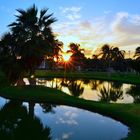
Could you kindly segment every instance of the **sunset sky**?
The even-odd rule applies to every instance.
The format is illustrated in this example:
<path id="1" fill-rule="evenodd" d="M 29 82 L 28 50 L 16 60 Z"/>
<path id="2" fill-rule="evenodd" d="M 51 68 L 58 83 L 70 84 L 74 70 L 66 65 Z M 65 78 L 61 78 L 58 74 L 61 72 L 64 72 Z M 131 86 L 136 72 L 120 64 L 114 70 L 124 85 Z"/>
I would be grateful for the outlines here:
<path id="1" fill-rule="evenodd" d="M 67 45 L 71 42 L 80 43 L 82 48 L 85 48 L 87 57 L 98 51 L 101 46 L 106 43 L 117 46 L 121 49 L 128 51 L 134 52 L 136 47 L 140 46 L 140 0 L 10 0 L 12 1 L 1 0 L 0 5 L 0 20 L 1 18 L 0 27 L 0 33 L 1 35 L 8 30 L 7 25 L 15 20 L 14 14 L 15 16 L 17 13 L 15 9 L 21 8 L 25 9 L 35 4 L 39 9 L 44 8 L 49 8 L 49 12 L 54 14 L 54 16 L 58 21 L 52 25 L 53 30 L 58 36 L 57 38 L 64 43 L 65 50 L 67 49 Z"/>

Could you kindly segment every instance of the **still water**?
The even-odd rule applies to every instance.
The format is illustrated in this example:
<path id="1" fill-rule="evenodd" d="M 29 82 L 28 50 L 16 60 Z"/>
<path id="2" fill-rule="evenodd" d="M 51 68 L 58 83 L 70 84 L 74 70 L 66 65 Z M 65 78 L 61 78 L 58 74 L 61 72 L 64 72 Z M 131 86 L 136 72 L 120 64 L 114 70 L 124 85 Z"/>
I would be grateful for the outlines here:
<path id="1" fill-rule="evenodd" d="M 46 79 L 44 78 L 38 78 L 40 79 L 36 79 L 36 85 L 44 85 L 48 87 L 52 87 L 61 90 L 66 93 L 73 96 L 89 100 L 106 102 L 119 103 L 140 103 L 140 85 L 136 85 L 128 84 L 117 82 L 112 82 L 97 80 L 83 79 L 85 80 L 79 79 L 77 80 L 75 79 L 54 78 Z M 25 78 L 24 81 L 25 79 L 26 84 L 29 84 L 28 79 Z"/>
<path id="2" fill-rule="evenodd" d="M 128 137 L 127 136 L 129 132 L 129 128 L 121 123 L 110 118 L 103 116 L 99 114 L 80 109 L 61 105 L 59 106 L 46 103 L 22 102 L 11 100 L 5 100 L 4 98 L 0 98 L 0 139 L 5 140 L 20 140 L 18 139 L 31 140 L 35 139 L 40 140 L 94 140 L 119 140 L 123 138 Z"/>

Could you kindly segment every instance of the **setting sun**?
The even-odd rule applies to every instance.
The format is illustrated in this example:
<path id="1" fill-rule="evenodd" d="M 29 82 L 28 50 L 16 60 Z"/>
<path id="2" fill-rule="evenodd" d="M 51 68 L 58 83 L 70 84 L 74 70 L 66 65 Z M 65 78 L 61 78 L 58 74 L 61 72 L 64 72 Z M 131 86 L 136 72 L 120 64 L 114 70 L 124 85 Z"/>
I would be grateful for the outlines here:
<path id="1" fill-rule="evenodd" d="M 70 58 L 71 54 L 64 53 L 63 56 L 63 58 L 65 62 L 70 60 Z"/>

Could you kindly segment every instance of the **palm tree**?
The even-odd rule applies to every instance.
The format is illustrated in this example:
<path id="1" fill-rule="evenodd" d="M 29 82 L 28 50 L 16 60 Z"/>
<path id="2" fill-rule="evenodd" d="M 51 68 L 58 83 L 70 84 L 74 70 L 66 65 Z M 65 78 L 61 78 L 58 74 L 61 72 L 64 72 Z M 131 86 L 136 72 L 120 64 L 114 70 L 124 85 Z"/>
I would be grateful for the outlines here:
<path id="1" fill-rule="evenodd" d="M 70 43 L 69 48 L 71 49 L 66 52 L 69 53 L 69 52 L 72 53 L 71 58 L 70 56 L 70 60 L 73 65 L 73 66 L 77 67 L 75 66 L 81 66 L 79 67 L 83 66 L 83 63 L 85 59 L 85 56 L 83 52 L 81 52 L 85 50 L 80 48 L 80 44 L 72 43 Z"/>
<path id="2" fill-rule="evenodd" d="M 98 55 L 94 54 L 92 55 L 92 59 L 97 60 L 98 59 Z"/>
<path id="3" fill-rule="evenodd" d="M 106 44 L 102 46 L 100 55 L 102 55 L 102 58 L 106 60 L 113 60 L 124 59 L 124 57 L 125 51 L 121 50 L 120 51 L 118 47 L 112 47 L 114 46 L 111 47 L 107 44 Z"/>
<path id="4" fill-rule="evenodd" d="M 107 60 L 109 60 L 111 57 L 111 48 L 108 44 L 104 44 L 106 45 L 103 45 L 101 49 L 101 53 L 98 55 L 101 55 L 101 58 Z"/>
<path id="5" fill-rule="evenodd" d="M 44 57 L 44 55 L 49 55 L 47 56 L 53 55 L 54 51 L 53 51 L 55 44 L 54 36 L 52 32 L 51 25 L 53 23 L 57 20 L 51 16 L 54 14 L 45 15 L 47 14 L 48 9 L 42 9 L 39 14 L 39 17 L 38 14 L 38 10 L 34 4 L 33 6 L 26 10 L 19 9 L 17 10 L 19 14 L 20 15 L 16 15 L 16 21 L 10 24 L 9 26 L 14 37 L 16 41 L 16 54 L 21 57 L 22 62 L 24 65 L 25 69 L 29 71 L 30 75 L 34 74 L 35 68 L 37 68 L 41 63 Z"/>
<path id="6" fill-rule="evenodd" d="M 113 49 L 112 47 L 112 58 L 113 68 L 116 70 L 123 71 L 127 68 L 125 68 L 125 63 L 124 59 L 125 55 L 125 51 L 123 50 L 119 50 L 119 48 L 118 47 L 114 47 Z"/>
<path id="7" fill-rule="evenodd" d="M 137 47 L 135 51 L 134 58 L 136 58 L 134 61 L 133 59 L 132 66 L 136 71 L 140 73 L 140 47 Z"/>
<path id="8" fill-rule="evenodd" d="M 56 57 L 57 62 L 61 61 L 62 57 L 63 56 L 59 53 L 62 53 L 63 44 L 64 43 L 58 40 L 55 40 L 54 54 L 55 59 Z"/>
<path id="9" fill-rule="evenodd" d="M 135 52 L 134 56 L 137 60 L 140 59 L 140 47 L 137 47 Z"/>
<path id="10" fill-rule="evenodd" d="M 113 62 L 113 64 L 117 65 L 118 63 L 119 67 L 122 63 L 124 59 L 124 57 L 125 51 L 121 50 L 120 51 L 118 47 L 112 47 L 114 46 L 110 47 L 108 44 L 104 44 L 106 45 L 103 45 L 101 49 L 101 53 L 100 52 L 99 57 L 101 55 L 101 58 L 107 61 L 109 70 L 110 68 L 111 62 Z M 116 69 L 116 66 L 115 67 Z"/>
<path id="11" fill-rule="evenodd" d="M 49 55 L 45 56 L 45 58 L 47 62 L 47 63 L 52 70 L 56 69 L 57 68 L 56 64 L 62 60 L 62 54 L 61 56 L 63 46 L 63 42 L 59 41 L 60 40 L 55 40 L 55 44 L 53 50 L 53 52 L 51 56 L 50 55 L 48 56 Z"/>
<path id="12" fill-rule="evenodd" d="M 112 47 L 112 60 L 115 61 L 119 60 L 123 60 L 124 58 L 125 51 L 121 50 L 120 51 L 118 47 L 114 47 L 113 49 Z"/>
<path id="13" fill-rule="evenodd" d="M 100 52 L 99 57 L 101 55 L 101 59 L 106 60 L 108 64 L 108 69 L 110 69 L 111 58 L 112 54 L 112 47 L 111 49 L 110 45 L 106 44 L 104 45 L 103 45 L 101 49 L 101 53 Z"/>

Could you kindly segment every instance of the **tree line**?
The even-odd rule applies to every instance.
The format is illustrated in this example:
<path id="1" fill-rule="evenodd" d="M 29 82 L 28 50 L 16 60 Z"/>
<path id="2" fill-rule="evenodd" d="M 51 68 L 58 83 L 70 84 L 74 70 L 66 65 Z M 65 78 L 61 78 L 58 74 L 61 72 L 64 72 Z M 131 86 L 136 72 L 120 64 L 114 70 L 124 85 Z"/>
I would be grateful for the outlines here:
<path id="1" fill-rule="evenodd" d="M 85 50 L 83 49 L 81 49 L 80 44 L 72 43 L 70 43 L 69 48 L 71 49 L 66 52 L 68 53 L 70 52 L 71 54 L 69 62 L 66 62 L 68 66 L 67 65 L 67 70 L 77 70 L 77 66 L 78 68 L 80 65 L 80 69 L 84 71 L 110 71 L 129 72 L 135 72 L 139 73 L 140 71 L 140 47 L 138 47 L 136 48 L 134 56 L 131 58 L 125 58 L 126 53 L 124 50 L 120 50 L 118 47 L 110 46 L 109 44 L 105 44 L 101 47 L 99 52 L 95 54 L 92 55 L 92 58 L 87 58 L 84 54 Z M 60 64 L 58 60 L 57 63 L 61 65 L 62 63 L 61 64 L 61 59 L 57 59 L 60 60 Z M 60 58 L 63 56 L 59 56 Z"/>

